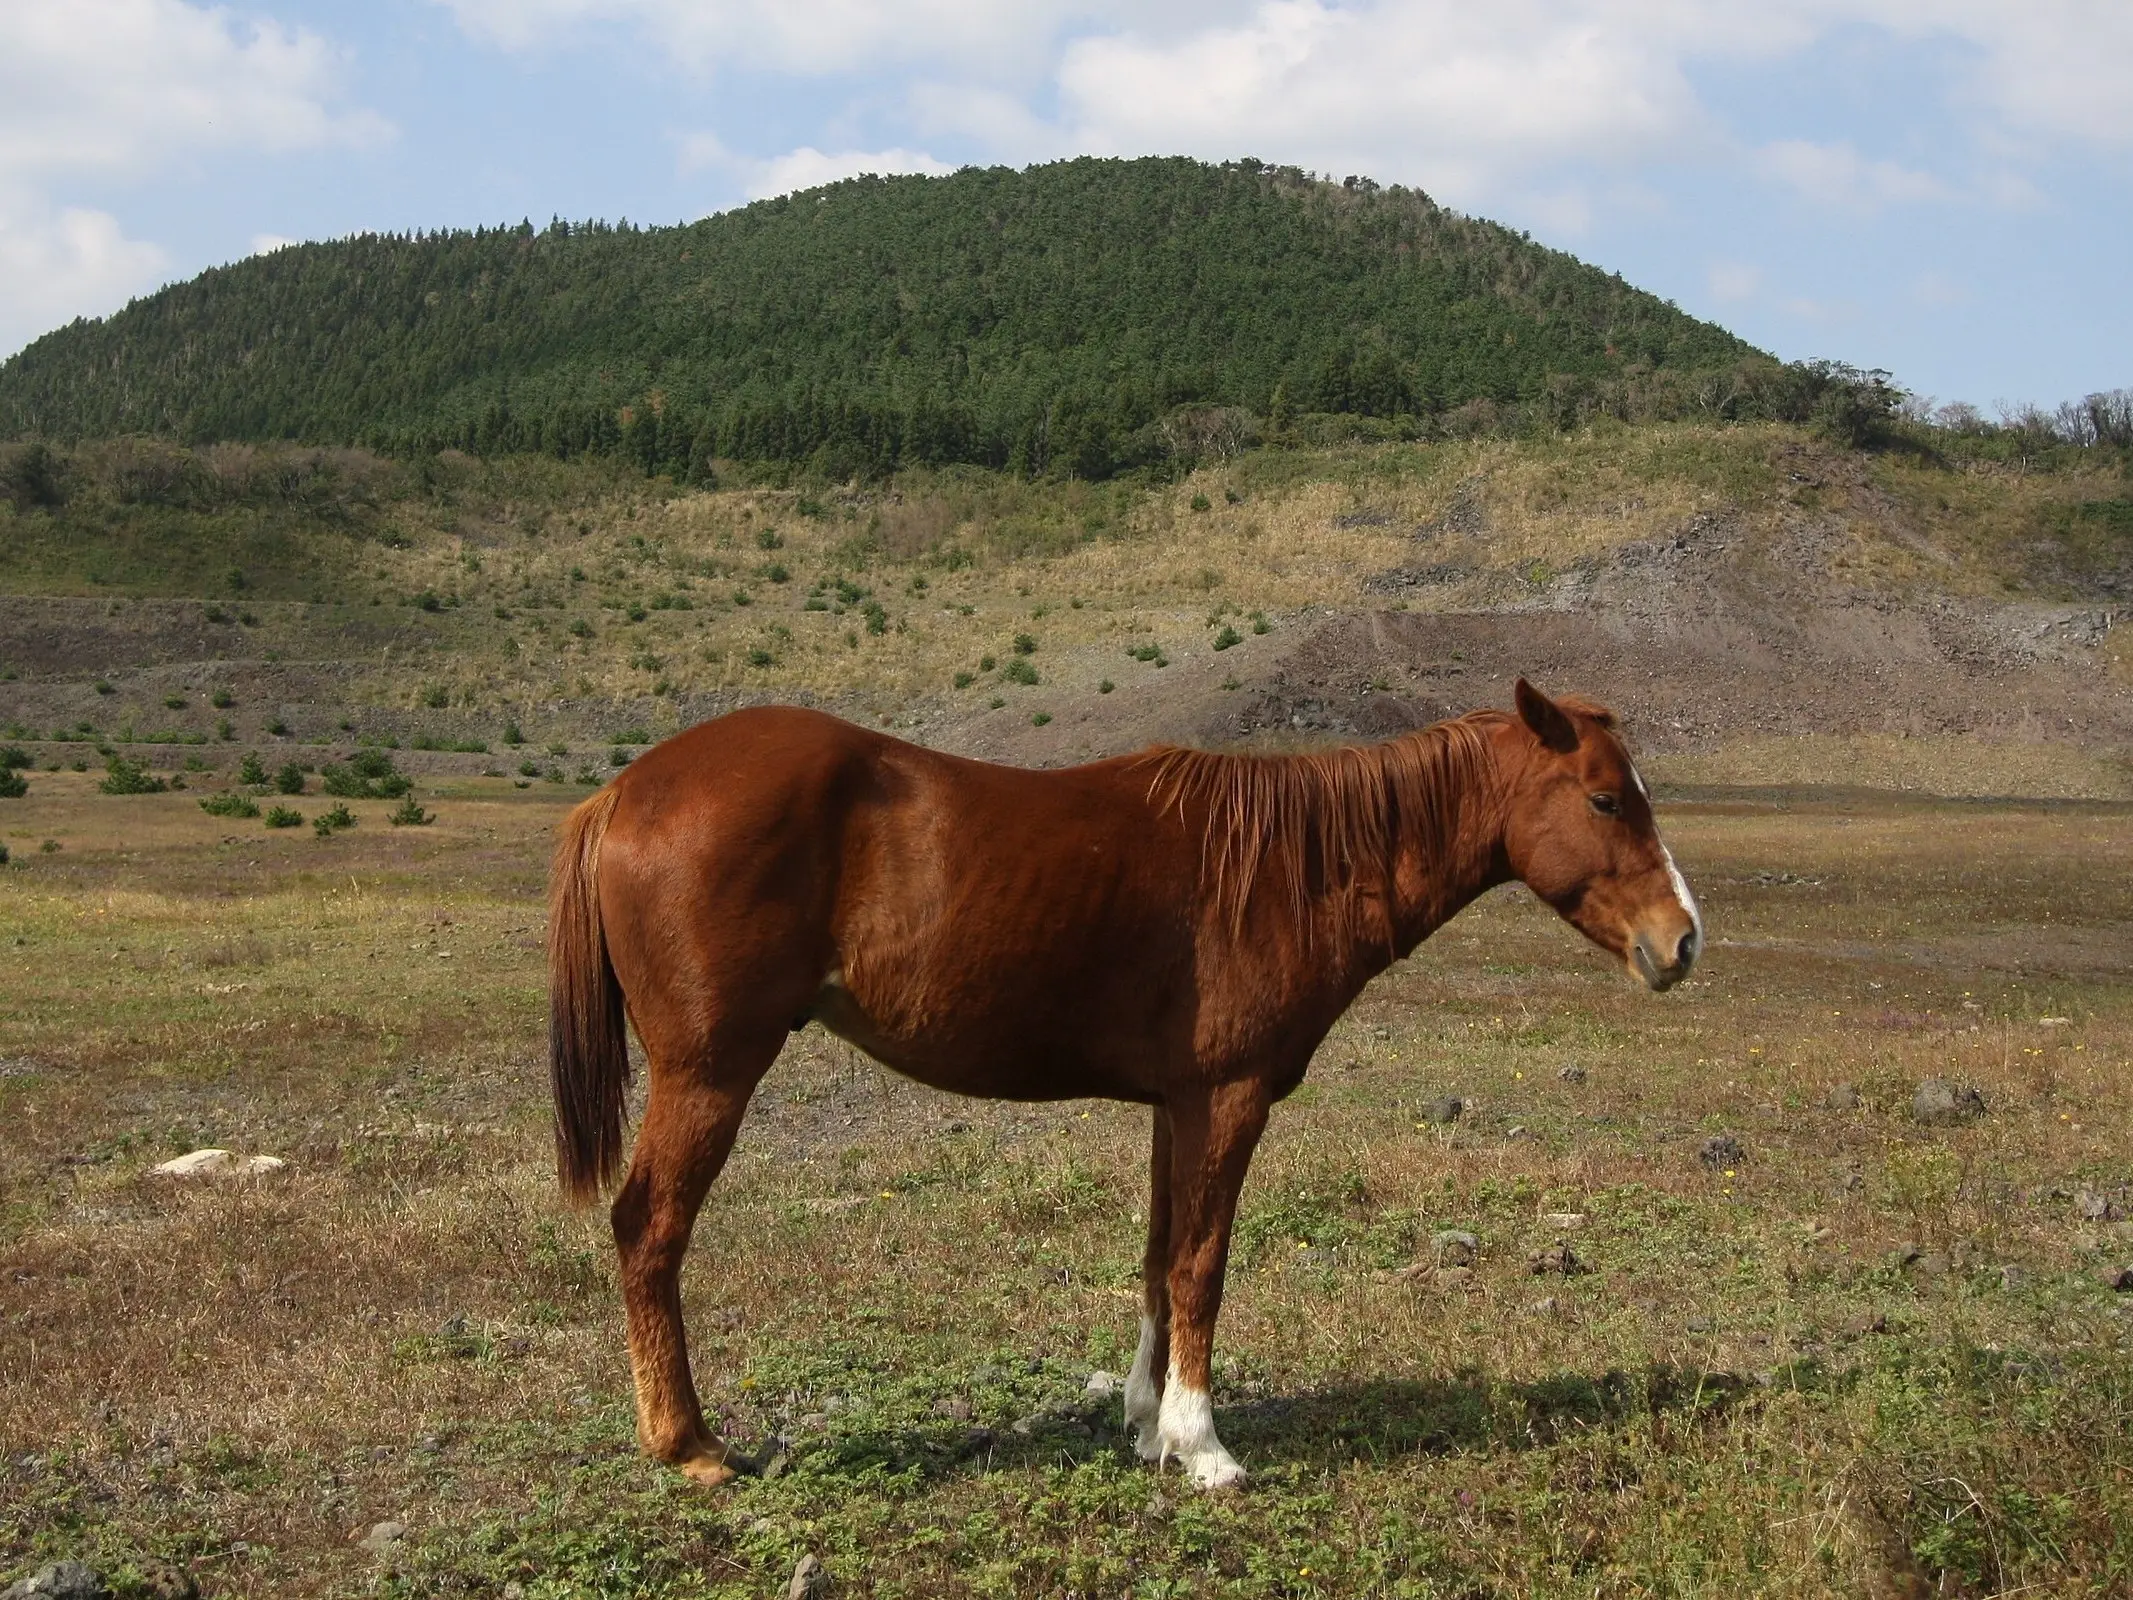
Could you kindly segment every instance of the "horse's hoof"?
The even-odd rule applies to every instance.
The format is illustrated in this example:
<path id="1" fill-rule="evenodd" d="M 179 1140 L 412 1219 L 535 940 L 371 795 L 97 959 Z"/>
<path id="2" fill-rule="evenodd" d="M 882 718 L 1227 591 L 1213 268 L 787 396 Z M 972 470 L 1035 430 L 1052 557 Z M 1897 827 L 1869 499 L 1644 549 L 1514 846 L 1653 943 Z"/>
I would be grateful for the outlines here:
<path id="1" fill-rule="evenodd" d="M 1201 1489 L 1215 1491 L 1240 1490 L 1248 1483 L 1248 1473 L 1234 1460 L 1225 1456 L 1220 1460 L 1195 1464 L 1190 1471 L 1196 1485 Z"/>
<path id="2" fill-rule="evenodd" d="M 697 1484 L 709 1488 L 719 1487 L 733 1480 L 738 1474 L 730 1452 L 722 1448 L 699 1448 L 672 1463 L 677 1470 Z"/>

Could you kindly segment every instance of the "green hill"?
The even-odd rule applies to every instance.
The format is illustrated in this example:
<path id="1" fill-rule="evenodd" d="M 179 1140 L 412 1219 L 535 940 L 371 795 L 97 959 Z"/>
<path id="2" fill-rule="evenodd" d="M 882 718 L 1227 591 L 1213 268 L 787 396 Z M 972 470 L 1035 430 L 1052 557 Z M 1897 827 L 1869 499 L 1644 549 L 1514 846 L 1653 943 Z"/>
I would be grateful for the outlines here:
<path id="1" fill-rule="evenodd" d="M 43 337 L 0 367 L 0 437 L 72 439 L 146 432 L 190 442 L 283 439 L 384 449 L 628 453 L 650 468 L 698 475 L 710 458 L 812 463 L 838 473 L 951 461 L 1100 478 L 1153 452 L 1154 423 L 1184 403 L 1245 407 L 1264 417 L 1318 412 L 1480 424 L 1511 406 L 1567 421 L 1591 409 L 1633 410 L 1690 394 L 1720 413 L 1776 365 L 1735 337 L 1576 259 L 1397 187 L 1319 182 L 1256 162 L 1080 159 L 1026 170 L 967 169 L 948 177 L 858 178 L 671 228 L 557 224 L 413 236 L 365 235 L 254 257 Z"/>

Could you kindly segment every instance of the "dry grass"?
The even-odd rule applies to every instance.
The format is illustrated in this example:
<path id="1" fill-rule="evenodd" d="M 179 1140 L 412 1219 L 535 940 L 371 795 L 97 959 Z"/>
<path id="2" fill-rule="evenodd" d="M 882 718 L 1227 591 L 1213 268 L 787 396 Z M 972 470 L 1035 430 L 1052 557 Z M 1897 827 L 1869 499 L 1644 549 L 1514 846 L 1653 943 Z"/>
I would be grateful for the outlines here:
<path id="1" fill-rule="evenodd" d="M 127 1581 L 171 1558 L 228 1594 L 761 1595 L 812 1548 L 855 1594 L 1607 1595 L 2124 1592 L 2130 1543 L 2127 1318 L 2095 1273 L 2133 1257 L 2123 1222 L 2081 1214 L 2080 1190 L 2127 1205 L 2133 820 L 2126 810 L 1786 800 L 1673 807 L 1670 838 L 1704 899 L 1715 944 L 1694 983 L 1662 999 L 1641 996 L 1521 892 L 1491 895 L 1363 997 L 1274 1125 L 1250 1185 L 1220 1347 L 1221 1426 L 1258 1484 L 1229 1500 L 1154 1481 L 1121 1448 L 1115 1406 L 1083 1406 L 1081 1380 L 1130 1356 L 1144 1127 L 1118 1106 L 972 1106 L 911 1088 L 810 1029 L 773 1074 L 699 1231 L 687 1286 L 701 1378 L 743 1438 L 783 1437 L 784 1471 L 709 1500 L 632 1455 L 617 1305 L 602 1227 L 552 1202 L 541 1067 L 540 869 L 559 794 L 476 782 L 436 800 L 433 828 L 392 830 L 359 801 L 360 827 L 329 842 L 206 819 L 184 794 L 106 800 L 63 774 L 8 805 L 16 862 L 0 879 L 12 974 L 0 1025 L 0 1569 L 81 1553 Z M 290 1157 L 280 1181 L 180 1190 L 144 1176 L 156 1159 L 205 1142 Z M 1388 1276 L 1447 1225 L 1477 1232 L 1483 1259 L 1463 1289 Z M 1980 1085 L 1992 1111 L 1970 1127 L 1922 1129 L 1904 1111 L 1926 1075 Z M 1544 1282 L 1526 1259 L 1561 1236 L 1596 1270 Z M 411 1532 L 382 1564 L 348 1540 L 385 1517 Z M 1730 1169 L 1697 1160 L 1701 1140 L 1728 1131 L 1746 1152 Z M 1441 1094 L 1471 1103 L 1455 1130 L 1420 1124 Z M 1858 1110 L 1819 1109 L 1837 1081 L 1860 1088 Z"/>

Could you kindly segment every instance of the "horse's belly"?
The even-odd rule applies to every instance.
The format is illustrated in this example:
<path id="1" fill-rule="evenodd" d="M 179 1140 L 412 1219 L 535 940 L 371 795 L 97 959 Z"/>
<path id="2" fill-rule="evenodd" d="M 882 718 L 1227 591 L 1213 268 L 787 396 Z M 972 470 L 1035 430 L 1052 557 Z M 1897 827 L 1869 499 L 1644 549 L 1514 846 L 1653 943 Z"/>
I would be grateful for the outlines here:
<path id="1" fill-rule="evenodd" d="M 808 1014 L 826 1029 L 902 1075 L 944 1091 L 979 1097 L 1032 1101 L 1101 1097 L 1142 1100 L 1147 1093 L 1131 1075 L 1109 1070 L 1076 1042 L 1049 1036 L 1000 1037 L 980 1019 L 965 1015 L 927 1025 L 898 1018 L 876 1018 L 834 971 L 826 977 Z"/>

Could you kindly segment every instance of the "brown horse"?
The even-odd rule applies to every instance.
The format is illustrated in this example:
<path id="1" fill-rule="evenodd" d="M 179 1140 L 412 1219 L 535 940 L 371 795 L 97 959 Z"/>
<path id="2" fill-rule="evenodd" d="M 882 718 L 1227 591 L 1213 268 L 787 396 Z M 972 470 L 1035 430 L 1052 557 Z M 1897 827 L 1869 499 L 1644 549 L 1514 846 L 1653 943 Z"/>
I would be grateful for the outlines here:
<path id="1" fill-rule="evenodd" d="M 1318 1043 L 1366 983 L 1489 887 L 1516 877 L 1655 991 L 1681 980 L 1702 942 L 1696 906 L 1657 833 L 1648 796 L 1605 709 L 1576 699 L 1553 701 L 1520 680 L 1516 715 L 1484 710 L 1376 745 L 1291 756 L 1221 755 L 1171 748 L 1045 773 L 937 754 L 805 709 L 749 709 L 697 727 L 649 751 L 567 819 L 555 861 L 550 932 L 551 1054 L 561 1183 L 583 1202 L 614 1179 L 623 1158 L 628 1018 L 642 1040 L 650 1078 L 644 1121 L 613 1211 L 643 1449 L 706 1484 L 733 1476 L 730 1447 L 707 1428 L 690 1373 L 679 1295 L 680 1267 L 698 1208 L 727 1157 L 751 1096 L 790 1032 L 814 1019 L 891 1068 L 944 1091 L 1026 1101 L 1105 1096 L 1153 1107 L 1152 1185 L 1139 1348 L 1125 1390 L 1124 1413 L 1148 1462 L 1177 1458 L 1203 1486 L 1244 1478 L 1212 1426 L 1208 1372 L 1234 1208 L 1271 1105 L 1296 1088 Z"/>

